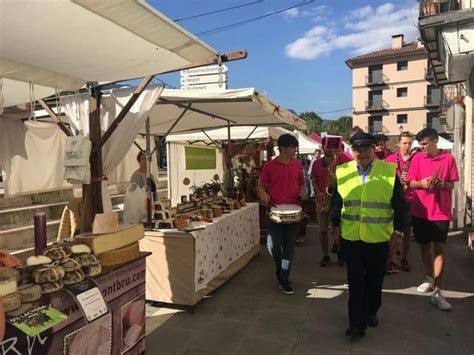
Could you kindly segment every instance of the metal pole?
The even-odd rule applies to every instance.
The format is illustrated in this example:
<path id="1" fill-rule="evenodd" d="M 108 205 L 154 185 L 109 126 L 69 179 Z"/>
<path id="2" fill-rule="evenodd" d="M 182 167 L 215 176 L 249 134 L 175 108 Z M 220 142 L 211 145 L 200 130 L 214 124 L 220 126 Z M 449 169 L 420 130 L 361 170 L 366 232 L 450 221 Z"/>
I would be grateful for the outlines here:
<path id="1" fill-rule="evenodd" d="M 152 202 L 151 179 L 151 158 L 150 135 L 150 119 L 151 118 L 147 117 L 146 122 L 146 150 L 147 172 L 147 226 L 148 230 L 152 230 Z"/>

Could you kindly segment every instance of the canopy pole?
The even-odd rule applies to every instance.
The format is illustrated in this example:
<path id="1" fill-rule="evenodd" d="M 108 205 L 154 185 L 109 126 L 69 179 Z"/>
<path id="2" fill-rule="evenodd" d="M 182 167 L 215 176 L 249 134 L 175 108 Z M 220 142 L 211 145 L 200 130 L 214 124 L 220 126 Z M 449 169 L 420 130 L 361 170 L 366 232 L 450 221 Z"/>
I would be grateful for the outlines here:
<path id="1" fill-rule="evenodd" d="M 230 170 L 231 166 L 231 128 L 229 120 L 227 125 L 228 141 L 228 147 L 227 151 L 228 157 L 228 167 Z"/>
<path id="2" fill-rule="evenodd" d="M 104 145 L 113 133 L 117 128 L 120 122 L 122 121 L 133 105 L 138 99 L 142 93 L 153 79 L 155 75 L 151 75 L 144 78 L 139 86 L 135 90 L 133 94 L 109 127 L 102 137 L 99 143 L 100 147 Z"/>
<path id="3" fill-rule="evenodd" d="M 74 135 L 72 133 L 71 131 L 60 119 L 49 105 L 43 100 L 45 99 L 39 99 L 38 102 L 49 115 L 57 124 L 60 128 L 66 135 L 70 137 Z"/>
<path id="4" fill-rule="evenodd" d="M 166 138 L 176 126 L 184 116 L 189 109 L 191 109 L 192 104 L 190 103 L 187 105 L 182 107 L 185 109 L 183 111 L 172 125 L 165 134 L 165 135 L 161 137 L 157 144 L 157 146 L 160 146 L 163 140 L 166 139 Z"/>
<path id="5" fill-rule="evenodd" d="M 152 176 L 151 175 L 151 163 L 152 157 L 151 159 L 150 134 L 150 120 L 149 115 L 146 120 L 146 151 L 147 173 L 147 226 L 148 230 L 152 231 L 152 207 L 151 200 L 152 202 L 151 180 Z"/>
<path id="6" fill-rule="evenodd" d="M 81 233 L 92 231 L 92 225 L 95 215 L 103 212 L 102 197 L 102 175 L 103 177 L 102 164 L 101 147 L 100 143 L 101 137 L 100 106 L 101 90 L 97 87 L 90 87 L 91 93 L 88 99 L 89 103 L 89 124 L 90 130 L 89 139 L 90 137 L 92 147 L 90 159 L 91 167 L 91 183 L 82 185 L 82 208 L 81 225 L 80 229 Z"/>
<path id="7" fill-rule="evenodd" d="M 227 154 L 226 153 L 223 149 L 223 148 L 219 146 L 217 142 L 215 141 L 202 129 L 203 130 L 201 130 L 204 135 L 206 135 L 206 137 L 210 140 L 211 144 L 212 144 L 216 146 L 223 154 Z M 206 144 L 209 145 L 210 145 L 210 144 Z"/>

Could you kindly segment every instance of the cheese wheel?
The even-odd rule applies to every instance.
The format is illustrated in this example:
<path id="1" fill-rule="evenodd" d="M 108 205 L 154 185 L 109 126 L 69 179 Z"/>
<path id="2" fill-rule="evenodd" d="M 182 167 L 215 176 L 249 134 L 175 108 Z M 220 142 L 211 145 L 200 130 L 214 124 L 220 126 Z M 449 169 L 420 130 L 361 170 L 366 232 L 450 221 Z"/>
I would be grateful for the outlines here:
<path id="1" fill-rule="evenodd" d="M 134 243 L 129 245 L 115 250 L 103 253 L 98 255 L 102 267 L 111 267 L 119 265 L 130 261 L 138 257 L 140 253 L 138 241 Z"/>
<path id="2" fill-rule="evenodd" d="M 3 303 L 4 311 L 7 313 L 17 309 L 21 306 L 21 299 L 19 294 L 17 293 L 11 293 L 3 298 Z"/>
<path id="3" fill-rule="evenodd" d="M 65 272 L 69 272 L 77 270 L 79 270 L 81 267 L 82 266 L 80 262 L 73 258 L 67 258 L 61 261 L 60 261 L 59 265 L 63 268 Z"/>
<path id="4" fill-rule="evenodd" d="M 21 298 L 21 303 L 27 303 L 35 301 L 41 298 L 42 292 L 41 288 L 42 287 L 37 284 L 27 284 L 29 285 L 20 286 L 17 291 Z"/>
<path id="5" fill-rule="evenodd" d="M 85 267 L 82 269 L 85 275 L 85 276 L 90 277 L 96 276 L 100 274 L 102 270 L 101 265 L 99 264 L 95 265 L 92 265 Z"/>
<path id="6" fill-rule="evenodd" d="M 65 274 L 64 270 L 61 266 L 52 264 L 44 267 L 40 267 L 34 270 L 32 274 L 32 278 L 36 284 L 37 283 L 54 282 L 59 280 L 63 278 Z"/>
<path id="7" fill-rule="evenodd" d="M 16 269 L 10 268 L 4 268 L 0 270 L 0 295 L 3 296 L 16 292 L 17 288 L 18 272 Z"/>

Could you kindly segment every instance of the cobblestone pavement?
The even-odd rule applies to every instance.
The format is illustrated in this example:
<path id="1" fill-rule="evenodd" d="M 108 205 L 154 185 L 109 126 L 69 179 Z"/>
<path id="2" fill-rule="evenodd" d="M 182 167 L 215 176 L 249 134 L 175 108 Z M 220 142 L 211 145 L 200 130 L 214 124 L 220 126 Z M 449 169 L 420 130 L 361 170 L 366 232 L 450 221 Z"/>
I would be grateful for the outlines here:
<path id="1" fill-rule="evenodd" d="M 474 253 L 467 250 L 465 237 L 453 236 L 449 237 L 445 277 L 445 294 L 453 307 L 452 312 L 444 312 L 431 305 L 428 296 L 417 293 L 416 287 L 423 279 L 422 265 L 417 244 L 413 243 L 409 256 L 414 270 L 386 276 L 384 284 L 383 304 L 379 314 L 380 325 L 376 328 L 369 328 L 364 338 L 352 341 L 343 334 L 348 325 L 347 314 L 347 289 L 344 285 L 345 280 L 345 268 L 337 265 L 334 259 L 329 267 L 319 268 L 321 254 L 317 237 L 317 226 L 309 224 L 306 242 L 297 248 L 292 274 L 295 295 L 288 296 L 281 293 L 274 279 L 273 262 L 266 249 L 236 276 L 197 305 L 193 314 L 176 309 L 147 307 L 147 352 L 155 354 L 309 354 L 474 354 Z"/>

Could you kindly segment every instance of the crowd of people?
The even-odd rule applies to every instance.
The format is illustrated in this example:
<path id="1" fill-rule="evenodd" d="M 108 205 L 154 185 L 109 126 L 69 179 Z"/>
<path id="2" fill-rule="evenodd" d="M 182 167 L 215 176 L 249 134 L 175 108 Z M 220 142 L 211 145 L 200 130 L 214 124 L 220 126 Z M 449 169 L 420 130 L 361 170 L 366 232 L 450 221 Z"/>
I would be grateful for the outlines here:
<path id="1" fill-rule="evenodd" d="M 319 264 L 321 268 L 330 266 L 329 238 L 332 234 L 333 244 L 331 251 L 337 254 L 337 265 L 346 266 L 349 292 L 348 312 L 349 326 L 345 334 L 353 338 L 363 337 L 367 327 L 376 327 L 378 323 L 377 313 L 382 303 L 382 286 L 385 275 L 412 269 L 409 260 L 409 253 L 412 236 L 419 245 L 424 269 L 424 281 L 416 288 L 419 293 L 431 293 L 430 302 L 442 310 L 449 311 L 451 306 L 441 293 L 447 236 L 452 214 L 452 191 L 459 178 L 454 157 L 448 152 L 437 149 L 438 135 L 436 130 L 427 127 L 416 134 L 421 150 L 412 149 L 413 135 L 409 132 L 400 133 L 397 143 L 399 150 L 392 153 L 387 147 L 387 138 L 383 135 L 371 135 L 354 126 L 349 141 L 352 150 L 346 152 L 325 148 L 316 151 L 308 171 L 311 178 L 311 194 L 316 199 L 319 239 L 323 257 Z M 280 155 L 264 166 L 258 188 L 260 199 L 269 204 L 269 214 L 267 221 L 267 246 L 275 262 L 277 281 L 283 293 L 290 295 L 294 293 L 290 278 L 291 265 L 293 260 L 298 223 L 279 223 L 270 218 L 273 209 L 284 204 L 299 205 L 308 198 L 302 164 L 294 158 L 299 143 L 293 135 L 285 134 L 278 139 Z"/>

